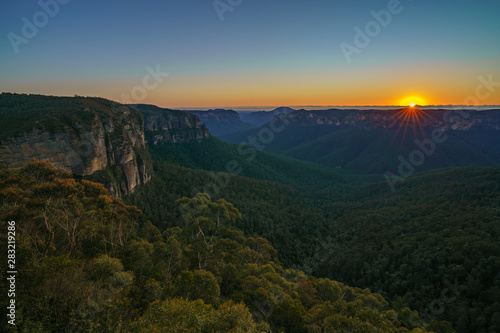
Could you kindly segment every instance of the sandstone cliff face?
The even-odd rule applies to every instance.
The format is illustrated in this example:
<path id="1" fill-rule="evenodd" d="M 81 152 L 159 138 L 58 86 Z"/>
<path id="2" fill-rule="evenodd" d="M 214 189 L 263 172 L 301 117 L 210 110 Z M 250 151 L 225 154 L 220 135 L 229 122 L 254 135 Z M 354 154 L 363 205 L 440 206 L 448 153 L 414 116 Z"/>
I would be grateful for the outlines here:
<path id="1" fill-rule="evenodd" d="M 0 141 L 0 159 L 10 167 L 19 167 L 34 158 L 49 161 L 56 165 L 70 170 L 79 176 L 89 176 L 99 172 L 104 173 L 98 178 L 107 186 L 113 196 L 119 196 L 133 192 L 138 185 L 148 182 L 151 177 L 152 167 L 151 162 L 148 158 L 141 115 L 137 111 L 125 106 L 120 106 L 106 100 L 75 97 L 71 105 L 75 109 L 63 108 L 56 116 L 41 106 L 39 111 L 31 109 L 40 118 L 34 124 L 19 130 L 8 136 L 1 136 Z M 22 111 L 15 110 L 9 113 L 8 103 L 2 103 L 2 116 L 9 116 L 6 120 L 25 123 Z M 46 100 L 43 96 L 37 96 L 37 105 L 47 103 L 58 103 L 57 99 Z M 60 120 L 70 115 L 72 117 L 69 123 Z M 24 95 L 24 99 L 30 99 L 30 95 Z"/>
<path id="2" fill-rule="evenodd" d="M 178 111 L 162 108 L 152 105 L 139 104 L 132 106 L 143 114 L 144 122 L 144 130 L 147 144 L 156 145 L 162 143 L 190 143 L 199 142 L 211 136 L 206 126 L 202 124 L 198 116 Z"/>
<path id="3" fill-rule="evenodd" d="M 185 111 L 185 112 L 196 115 L 200 118 L 201 121 L 205 123 L 208 121 L 231 122 L 240 121 L 240 115 L 236 111 L 223 109 L 211 109 L 207 111 Z"/>
<path id="4" fill-rule="evenodd" d="M 200 118 L 201 122 L 205 124 L 209 130 L 211 134 L 219 138 L 223 136 L 228 134 L 250 129 L 254 127 L 252 124 L 246 123 L 242 121 L 238 112 L 232 110 L 220 109 L 211 110 L 205 111 L 184 111 L 191 114 L 196 115 Z"/>

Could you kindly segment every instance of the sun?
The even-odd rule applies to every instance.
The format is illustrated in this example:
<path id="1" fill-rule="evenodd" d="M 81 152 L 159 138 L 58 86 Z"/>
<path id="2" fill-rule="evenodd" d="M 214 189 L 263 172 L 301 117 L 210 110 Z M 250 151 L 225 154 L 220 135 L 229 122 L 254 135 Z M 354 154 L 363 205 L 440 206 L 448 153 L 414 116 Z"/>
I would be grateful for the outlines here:
<path id="1" fill-rule="evenodd" d="M 413 130 L 414 139 L 417 139 L 418 133 L 420 131 L 422 137 L 427 137 L 424 129 L 424 125 L 431 117 L 430 113 L 419 107 L 420 105 L 424 104 L 424 99 L 412 96 L 414 97 L 409 97 L 401 101 L 402 108 L 397 109 L 393 117 L 395 121 L 388 127 L 397 127 L 393 140 L 397 137 L 400 132 L 402 132 L 402 145 L 405 139 L 408 130 Z"/>
<path id="2" fill-rule="evenodd" d="M 409 96 L 404 98 L 399 101 L 398 105 L 404 106 L 408 106 L 412 108 L 413 108 L 418 105 L 426 105 L 426 103 L 424 99 L 420 97 L 416 96 Z"/>

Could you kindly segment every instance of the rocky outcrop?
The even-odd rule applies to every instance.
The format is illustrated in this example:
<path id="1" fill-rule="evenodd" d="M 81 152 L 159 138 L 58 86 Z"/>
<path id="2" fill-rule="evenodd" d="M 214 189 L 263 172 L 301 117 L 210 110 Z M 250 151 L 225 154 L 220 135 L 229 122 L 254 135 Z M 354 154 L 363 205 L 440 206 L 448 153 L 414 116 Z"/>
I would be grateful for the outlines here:
<path id="1" fill-rule="evenodd" d="M 253 128 L 254 126 L 248 123 L 243 122 L 240 117 L 239 113 L 233 110 L 219 109 L 211 109 L 207 111 L 184 111 L 196 115 L 200 118 L 201 122 L 205 124 L 209 130 L 211 134 L 217 137 Z"/>
<path id="2" fill-rule="evenodd" d="M 195 111 L 187 110 L 184 112 L 197 115 L 203 123 L 214 120 L 214 121 L 225 122 L 232 122 L 241 121 L 240 116 L 237 112 L 233 110 L 221 109 L 211 109 L 206 111 Z"/>
<path id="3" fill-rule="evenodd" d="M 10 98 L 17 96 L 18 102 L 30 110 L 26 114 L 35 114 L 38 120 L 28 127 L 20 125 L 30 121 L 23 119 L 24 114 L 23 110 L 9 109 L 1 98 L 2 116 L 12 122 L 14 118 L 21 128 L 11 135 L 0 137 L 0 160 L 10 167 L 19 167 L 32 159 L 48 160 L 57 166 L 71 170 L 75 175 L 84 177 L 89 176 L 93 181 L 97 172 L 102 174 L 98 176 L 115 197 L 133 192 L 136 187 L 149 181 L 152 173 L 152 164 L 148 157 L 141 114 L 131 108 L 101 99 L 76 97 L 71 100 L 64 98 L 64 103 L 53 97 L 26 95 L 11 95 Z M 55 108 L 54 103 L 61 103 L 67 106 Z"/>
<path id="4" fill-rule="evenodd" d="M 138 104 L 131 106 L 142 113 L 144 120 L 144 131 L 147 143 L 151 145 L 156 145 L 162 143 L 190 143 L 199 142 L 211 136 L 206 126 L 202 124 L 199 117 L 195 115 L 179 111 L 162 108 L 152 105 Z"/>

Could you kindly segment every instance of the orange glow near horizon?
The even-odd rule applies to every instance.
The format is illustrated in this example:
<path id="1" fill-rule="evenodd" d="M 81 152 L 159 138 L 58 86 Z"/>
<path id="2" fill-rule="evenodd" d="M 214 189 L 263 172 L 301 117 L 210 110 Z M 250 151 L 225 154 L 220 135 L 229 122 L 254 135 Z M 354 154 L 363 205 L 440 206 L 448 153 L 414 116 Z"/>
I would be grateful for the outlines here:
<path id="1" fill-rule="evenodd" d="M 427 104 L 425 100 L 423 98 L 413 95 L 415 96 L 409 96 L 402 99 L 399 103 L 399 105 L 404 106 L 414 107 L 417 105 L 421 105 L 419 106 L 425 105 Z"/>
<path id="2" fill-rule="evenodd" d="M 479 65 L 469 61 L 449 62 L 388 64 L 375 67 L 330 68 L 326 67 L 310 68 L 287 68 L 198 72 L 176 72 L 166 78 L 156 89 L 148 90 L 146 98 L 132 102 L 153 104 L 169 108 L 245 108 L 257 106 L 277 107 L 284 106 L 338 106 L 396 106 L 407 107 L 412 104 L 416 106 L 431 105 L 462 105 L 467 103 L 467 98 L 474 95 L 479 83 L 478 74 L 487 79 L 486 73 L 492 73 L 495 83 L 500 74 L 496 61 L 492 60 Z M 2 91 L 10 92 L 44 94 L 59 96 L 97 96 L 117 101 L 121 100 L 123 95 L 131 95 L 133 88 L 141 85 L 145 72 L 132 76 L 76 79 L 58 78 L 51 79 L 31 78 L 8 80 L 0 77 L 0 86 Z M 494 92 L 487 98 L 480 100 L 481 105 L 500 105 L 500 94 Z"/>
<path id="3" fill-rule="evenodd" d="M 434 64 L 414 65 L 409 71 L 407 64 L 382 66 L 368 69 L 364 67 L 347 69 L 337 68 L 297 69 L 289 70 L 279 69 L 247 71 L 243 70 L 235 71 L 175 73 L 164 80 L 156 89 L 148 90 L 145 98 L 133 102 L 153 104 L 163 107 L 187 109 L 192 108 L 204 109 L 221 107 L 239 109 L 260 106 L 270 107 L 291 106 L 337 107 L 348 106 L 396 106 L 407 107 L 413 103 L 416 107 L 426 105 L 464 105 L 468 97 L 473 96 L 479 83 L 477 73 L 491 72 L 494 65 L 486 68 L 476 66 L 469 70 L 468 63 L 460 63 L 453 64 Z M 137 86 L 141 86 L 143 78 L 142 73 L 136 76 L 76 79 L 70 80 L 63 78 L 49 79 L 25 79 L 9 80 L 8 85 L 0 79 L 0 86 L 5 92 L 45 94 L 59 96 L 97 96 L 120 102 L 123 95 L 132 96 L 132 90 Z M 500 105 L 500 94 L 491 93 L 488 98 L 480 100 L 481 105 Z M 494 82 L 500 75 L 500 71 L 493 71 Z M 467 69 L 464 73 L 460 72 L 460 68 Z"/>

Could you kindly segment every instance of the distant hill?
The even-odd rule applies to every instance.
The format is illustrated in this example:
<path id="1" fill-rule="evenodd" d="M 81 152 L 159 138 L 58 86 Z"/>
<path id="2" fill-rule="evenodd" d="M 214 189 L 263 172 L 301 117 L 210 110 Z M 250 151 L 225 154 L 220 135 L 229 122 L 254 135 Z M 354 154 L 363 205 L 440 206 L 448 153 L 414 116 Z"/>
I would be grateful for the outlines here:
<path id="1" fill-rule="evenodd" d="M 243 121 L 251 124 L 255 127 L 261 126 L 267 123 L 273 119 L 277 115 L 283 114 L 287 114 L 295 111 L 294 109 L 287 107 L 280 107 L 271 111 L 267 111 L 245 112 L 240 112 L 240 117 Z"/>
<path id="2" fill-rule="evenodd" d="M 428 110 L 424 111 L 348 110 L 305 111 L 300 110 L 289 114 L 277 116 L 281 122 L 286 122 L 286 127 L 278 133 L 274 133 L 273 141 L 265 144 L 265 150 L 296 158 L 319 163 L 332 167 L 339 167 L 358 172 L 371 173 L 397 172 L 402 158 L 408 161 L 411 156 L 422 156 L 418 151 L 424 152 L 424 161 L 415 166 L 416 171 L 421 171 L 453 166 L 487 166 L 500 165 L 500 110 L 474 111 L 466 111 Z M 259 137 L 259 132 L 270 126 L 266 125 L 258 128 L 225 136 L 221 138 L 232 143 L 247 141 L 249 137 Z M 441 131 L 442 137 L 437 142 L 432 139 L 434 130 Z"/>
<path id="3" fill-rule="evenodd" d="M 217 137 L 229 134 L 248 129 L 256 127 L 252 125 L 241 120 L 238 112 L 231 110 L 219 109 L 211 110 L 205 111 L 196 111 L 186 110 L 185 112 L 192 114 L 197 115 L 200 119 L 207 127 L 209 129 L 210 133 Z"/>

